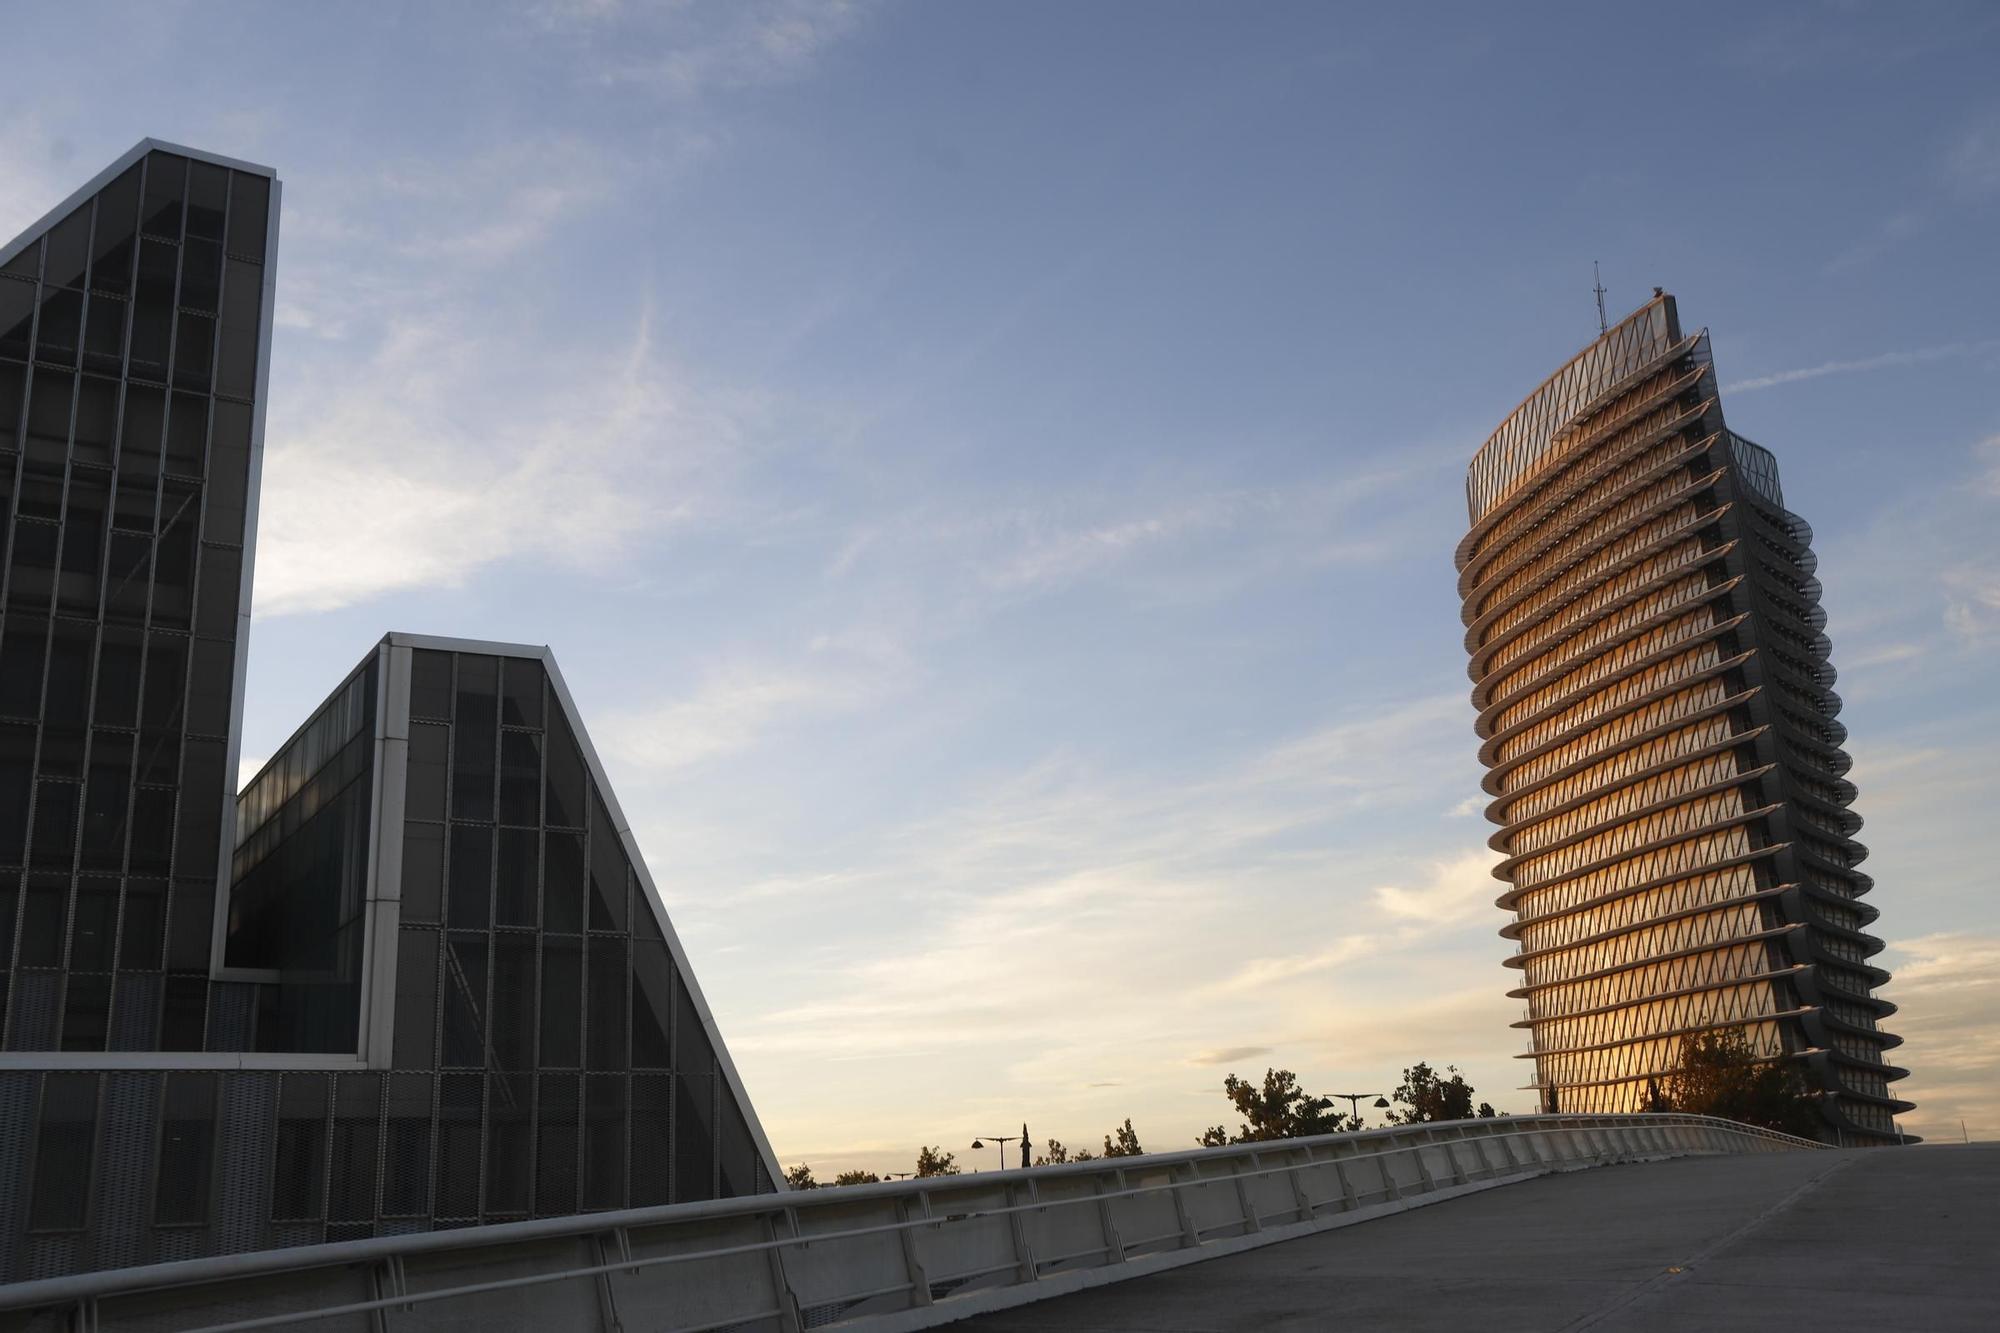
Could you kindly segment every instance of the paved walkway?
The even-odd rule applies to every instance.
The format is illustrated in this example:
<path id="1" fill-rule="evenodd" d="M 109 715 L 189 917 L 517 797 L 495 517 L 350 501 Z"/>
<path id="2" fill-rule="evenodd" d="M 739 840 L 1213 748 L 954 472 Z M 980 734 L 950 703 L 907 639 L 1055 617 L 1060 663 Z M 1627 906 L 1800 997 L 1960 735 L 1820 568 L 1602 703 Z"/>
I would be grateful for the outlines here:
<path id="1" fill-rule="evenodd" d="M 1384 1329 L 1485 1333 L 1489 1330 L 1837 1330 L 2000 1330 L 2000 1144 L 1703 1158 L 1597 1169 L 1514 1184 L 1375 1221 L 967 1321 L 955 1327 L 987 1333 L 1095 1329 L 1137 1333 L 1219 1333 L 1226 1330 Z"/>

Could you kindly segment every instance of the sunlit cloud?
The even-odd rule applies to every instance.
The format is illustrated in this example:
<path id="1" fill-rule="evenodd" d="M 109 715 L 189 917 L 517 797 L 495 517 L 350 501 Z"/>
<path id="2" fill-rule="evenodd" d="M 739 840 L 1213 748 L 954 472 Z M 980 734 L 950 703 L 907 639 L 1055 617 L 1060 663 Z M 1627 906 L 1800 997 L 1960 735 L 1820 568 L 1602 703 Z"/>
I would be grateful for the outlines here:
<path id="1" fill-rule="evenodd" d="M 1934 1140 L 1958 1141 L 1961 1121 L 1972 1139 L 2000 1139 L 2000 995 L 2000 935 L 1948 932 L 1899 941 L 1885 958 L 1895 977 L 1885 993 L 1900 1006 L 1892 1028 L 1905 1038 L 1905 1044 L 1887 1054 L 1890 1061 L 1909 1067 L 1911 1076 L 1895 1085 L 1895 1094 L 1918 1104 L 1902 1121 L 1906 1130 Z"/>
<path id="2" fill-rule="evenodd" d="M 1491 873 L 1499 858 L 1497 854 L 1483 848 L 1446 861 L 1432 863 L 1424 880 L 1414 887 L 1382 886 L 1373 890 L 1374 903 L 1388 916 L 1430 923 L 1460 922 L 1477 915 L 1479 908 L 1488 906 L 1506 886 Z"/>

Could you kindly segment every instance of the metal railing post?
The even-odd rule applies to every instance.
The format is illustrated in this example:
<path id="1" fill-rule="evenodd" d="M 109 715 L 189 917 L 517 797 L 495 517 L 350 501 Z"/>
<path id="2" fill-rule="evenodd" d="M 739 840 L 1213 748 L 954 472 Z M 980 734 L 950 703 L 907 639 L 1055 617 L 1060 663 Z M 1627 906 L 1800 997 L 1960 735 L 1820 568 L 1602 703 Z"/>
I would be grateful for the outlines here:
<path id="1" fill-rule="evenodd" d="M 1336 1150 L 1332 1158 L 1337 1182 L 1341 1186 L 1343 1211 L 1351 1211 L 1359 1206 L 1357 1192 L 1341 1158 L 1343 1154 Z"/>
<path id="2" fill-rule="evenodd" d="M 1514 1151 L 1512 1134 L 1504 1130 L 1489 1131 L 1501 1150 L 1510 1175 L 1518 1172 L 1521 1164 Z"/>
<path id="3" fill-rule="evenodd" d="M 616 1333 L 622 1329 L 608 1269 L 595 1274 L 595 1285 L 601 1328 Z M 620 1229 L 610 1234 L 618 1261 L 631 1259 L 625 1231 Z M 606 1234 L 599 1232 L 594 1235 L 592 1247 L 595 1251 L 600 1265 L 611 1263 L 614 1257 L 607 1253 Z"/>
<path id="4" fill-rule="evenodd" d="M 1431 1130 L 1427 1127 L 1422 1130 L 1422 1139 L 1412 1150 L 1424 1191 L 1430 1192 L 1438 1188 L 1424 1156 L 1424 1148 L 1434 1142 L 1434 1136 Z"/>
<path id="5" fill-rule="evenodd" d="M 1253 1234 L 1262 1231 L 1262 1223 L 1251 1190 L 1250 1184 L 1241 1168 L 1242 1158 L 1238 1157 L 1234 1168 L 1236 1192 L 1246 1234 Z M 1258 1171 L 1261 1160 L 1260 1154 L 1253 1152 L 1247 1156 L 1252 1173 Z"/>
<path id="6" fill-rule="evenodd" d="M 1174 1204 L 1182 1235 L 1182 1248 L 1194 1248 L 1200 1244 L 1199 1234 L 1183 1191 L 1187 1182 L 1176 1181 L 1173 1167 L 1168 1167 L 1169 1192 Z M 1189 1181 L 1200 1181 L 1199 1168 L 1190 1161 L 1187 1165 Z"/>
<path id="7" fill-rule="evenodd" d="M 913 1306 L 927 1307 L 933 1304 L 928 1276 L 921 1258 L 918 1242 L 919 1228 L 906 1225 L 900 1229 L 899 1236 L 907 1275 L 909 1279 Z M 919 1192 L 915 1199 L 917 1213 L 923 1221 L 931 1217 L 927 1192 Z M 897 1200 L 898 1222 L 910 1223 L 912 1209 L 909 1200 Z"/>
<path id="8" fill-rule="evenodd" d="M 1304 1158 L 1303 1163 L 1296 1161 L 1289 1162 L 1286 1177 L 1291 1187 L 1299 1222 L 1309 1222 L 1315 1217 L 1315 1210 L 1305 1185 L 1305 1170 L 1314 1164 L 1313 1148 L 1303 1148 Z"/>
<path id="9" fill-rule="evenodd" d="M 767 1252 L 769 1269 L 778 1303 L 780 1325 L 784 1333 L 801 1333 L 804 1323 L 798 1299 L 789 1279 L 783 1246 L 774 1244 Z M 776 1216 L 765 1214 L 765 1240 L 778 1241 L 778 1224 L 782 1220 L 786 1238 L 796 1238 L 799 1234 L 796 1216 L 791 1208 L 785 1207 Z M 625 1234 L 621 1227 L 619 1235 Z"/>
<path id="10" fill-rule="evenodd" d="M 1038 1276 L 1038 1268 L 1031 1239 L 1027 1231 L 1026 1214 L 1020 1211 L 1010 1211 L 1009 1216 L 1017 1263 L 1018 1279 L 1024 1284 L 1034 1283 Z M 1016 1187 L 1011 1184 L 1004 1187 L 1003 1195 L 1010 1210 L 1014 1207 L 1016 1200 Z M 1034 1181 L 1029 1178 L 1025 1187 L 1030 1203 L 1039 1202 Z"/>
<path id="11" fill-rule="evenodd" d="M 1398 1140 L 1403 1136 L 1400 1132 L 1389 1137 L 1387 1146 L 1380 1156 L 1375 1159 L 1381 1175 L 1387 1201 L 1400 1201 L 1404 1197 L 1400 1185 L 1396 1180 L 1390 1166 L 1390 1160 L 1400 1146 Z"/>
<path id="12" fill-rule="evenodd" d="M 1104 1197 L 1104 1180 L 1102 1174 L 1093 1176 L 1094 1193 L 1100 1197 L 1097 1206 L 1102 1234 L 1106 1247 L 1107 1264 L 1123 1264 L 1127 1257 L 1111 1203 Z M 1115 1182 L 1118 1190 L 1122 1192 L 1125 1186 L 1123 1169 L 1118 1169 Z"/>

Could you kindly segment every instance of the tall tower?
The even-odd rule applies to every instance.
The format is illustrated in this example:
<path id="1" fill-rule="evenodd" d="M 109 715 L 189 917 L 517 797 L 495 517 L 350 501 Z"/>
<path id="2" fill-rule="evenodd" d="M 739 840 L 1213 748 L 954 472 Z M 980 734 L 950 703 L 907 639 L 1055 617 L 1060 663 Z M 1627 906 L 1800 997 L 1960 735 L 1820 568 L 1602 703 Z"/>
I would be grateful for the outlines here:
<path id="1" fill-rule="evenodd" d="M 1909 1108 L 1887 1086 L 1906 1073 L 1883 1058 L 1901 1040 L 1878 1027 L 1895 1007 L 1872 994 L 1890 975 L 1867 961 L 1883 944 L 1863 930 L 1874 918 L 1853 799 L 1809 525 L 1784 507 L 1774 456 L 1726 428 L 1705 333 L 1683 334 L 1672 296 L 1659 294 L 1564 365 L 1507 417 L 1473 459 L 1467 477 L 1470 529 L 1456 551 L 1480 748 L 1508 911 L 1525 1018 L 1545 1110 L 1622 1112 L 1643 1105 L 1650 1080 L 1673 1069 L 1684 1034 L 1737 1028 L 1760 1054 L 1796 1062 L 1819 1097 L 1828 1139 L 1878 1141 L 1894 1136 L 1893 1114 Z"/>

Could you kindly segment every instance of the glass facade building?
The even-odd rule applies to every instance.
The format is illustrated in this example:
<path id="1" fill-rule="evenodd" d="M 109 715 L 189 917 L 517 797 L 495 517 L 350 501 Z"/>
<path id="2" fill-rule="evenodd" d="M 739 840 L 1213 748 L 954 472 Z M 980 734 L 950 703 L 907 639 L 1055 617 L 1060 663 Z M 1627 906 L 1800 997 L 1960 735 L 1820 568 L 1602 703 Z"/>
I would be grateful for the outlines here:
<path id="1" fill-rule="evenodd" d="M 1503 422 L 1473 459 L 1466 483 L 1471 527 L 1455 554 L 1489 807 L 1512 940 L 1536 1080 L 1544 1110 L 1624 1112 L 1644 1107 L 1655 1081 L 1675 1067 L 1683 1036 L 1718 1029 L 1739 1030 L 1759 1054 L 1796 1063 L 1815 1093 L 1831 1141 L 1890 1141 L 1901 1109 L 1888 1086 L 1906 1073 L 1884 1057 L 1901 1040 L 1879 1026 L 1895 1007 L 1873 995 L 1889 974 L 1868 960 L 1879 951 L 1858 829 L 1809 526 L 1784 506 L 1775 457 L 1725 426 L 1705 332 L 1683 333 L 1672 296 L 1660 294 L 1564 365 Z"/>
<path id="2" fill-rule="evenodd" d="M 238 797 L 235 788 L 280 189 L 269 169 L 146 140 L 0 254 L 0 899 L 0 1282 L 270 1247 L 767 1191 L 781 1175 L 553 658 L 545 648 L 391 635 L 374 648 Z"/>

